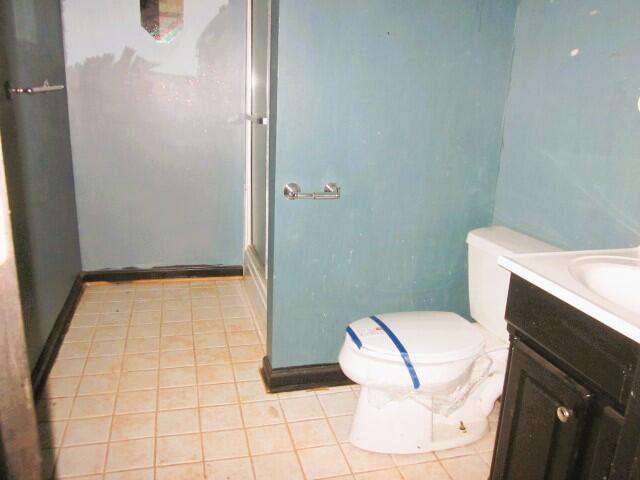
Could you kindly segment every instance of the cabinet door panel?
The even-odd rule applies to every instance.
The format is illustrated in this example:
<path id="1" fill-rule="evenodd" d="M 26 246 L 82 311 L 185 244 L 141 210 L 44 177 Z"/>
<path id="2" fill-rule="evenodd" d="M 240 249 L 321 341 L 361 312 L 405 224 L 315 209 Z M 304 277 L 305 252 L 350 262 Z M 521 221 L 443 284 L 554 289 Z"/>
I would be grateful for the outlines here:
<path id="1" fill-rule="evenodd" d="M 550 480 L 572 478 L 579 448 L 579 439 L 585 423 L 585 414 L 590 396 L 587 390 L 521 342 L 514 340 L 512 349 L 500 426 L 492 470 L 491 479 Z M 563 406 L 568 414 L 564 422 L 559 419 L 558 410 Z"/>

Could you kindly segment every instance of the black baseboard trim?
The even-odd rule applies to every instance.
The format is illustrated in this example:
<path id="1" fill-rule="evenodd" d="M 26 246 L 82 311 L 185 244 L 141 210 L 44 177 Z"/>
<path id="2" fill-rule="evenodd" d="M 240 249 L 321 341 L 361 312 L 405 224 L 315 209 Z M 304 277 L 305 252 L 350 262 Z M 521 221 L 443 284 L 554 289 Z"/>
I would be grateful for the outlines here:
<path id="1" fill-rule="evenodd" d="M 270 392 L 275 393 L 324 387 L 347 385 L 355 383 L 344 375 L 338 363 L 308 365 L 279 368 L 272 369 L 268 356 L 263 357 L 263 365 L 261 372 L 264 382 Z"/>
<path id="2" fill-rule="evenodd" d="M 43 392 L 45 384 L 68 328 L 82 294 L 84 287 L 84 282 L 80 273 L 76 277 L 65 302 L 46 341 L 42 351 L 32 371 L 31 376 L 33 393 L 35 401 L 39 399 Z"/>
<path id="3" fill-rule="evenodd" d="M 231 266 L 211 265 L 189 265 L 183 266 L 154 267 L 146 269 L 140 268 L 107 269 L 81 272 L 82 277 L 84 282 L 96 282 L 100 281 L 111 282 L 119 282 L 139 280 L 149 280 L 166 279 L 189 278 L 214 277 L 243 276 L 243 267 L 235 265 Z"/>

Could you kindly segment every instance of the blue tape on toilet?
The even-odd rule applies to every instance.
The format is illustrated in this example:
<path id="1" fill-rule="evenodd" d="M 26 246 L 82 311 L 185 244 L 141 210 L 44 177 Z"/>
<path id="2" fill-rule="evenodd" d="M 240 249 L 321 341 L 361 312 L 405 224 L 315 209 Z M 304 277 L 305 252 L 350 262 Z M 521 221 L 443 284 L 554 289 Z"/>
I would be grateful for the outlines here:
<path id="1" fill-rule="evenodd" d="M 362 341 L 359 338 L 355 332 L 351 327 L 346 327 L 346 332 L 348 333 L 352 340 L 354 342 L 358 349 L 361 349 L 362 345 Z"/>
<path id="2" fill-rule="evenodd" d="M 414 388 L 417 389 L 420 387 L 420 382 L 418 378 L 414 367 L 412 362 L 406 349 L 402 343 L 389 327 L 381 320 L 375 316 L 370 316 L 369 318 L 376 322 L 389 337 L 399 351 L 408 370 L 413 383 Z"/>

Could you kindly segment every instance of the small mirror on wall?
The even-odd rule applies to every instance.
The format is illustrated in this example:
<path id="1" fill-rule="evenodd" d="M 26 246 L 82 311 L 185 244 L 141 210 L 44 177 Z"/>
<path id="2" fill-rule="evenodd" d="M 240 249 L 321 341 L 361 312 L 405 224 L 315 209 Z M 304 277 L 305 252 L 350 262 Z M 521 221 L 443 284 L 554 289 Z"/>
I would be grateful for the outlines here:
<path id="1" fill-rule="evenodd" d="M 179 34 L 183 27 L 183 14 L 184 8 L 183 4 L 184 0 L 140 0 L 140 15 L 142 27 L 159 43 L 169 43 Z"/>

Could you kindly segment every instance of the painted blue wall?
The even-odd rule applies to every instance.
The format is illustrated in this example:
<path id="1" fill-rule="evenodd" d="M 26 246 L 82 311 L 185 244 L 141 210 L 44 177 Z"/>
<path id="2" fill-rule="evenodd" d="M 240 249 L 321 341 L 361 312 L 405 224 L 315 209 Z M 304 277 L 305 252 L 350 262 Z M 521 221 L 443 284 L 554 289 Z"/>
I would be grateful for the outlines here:
<path id="1" fill-rule="evenodd" d="M 13 233 L 28 356 L 32 369 L 36 363 L 81 267 L 74 189 L 74 183 L 66 97 L 65 90 L 41 95 L 15 97 L 9 102 L 4 99 L 0 102 L 0 126 Z M 41 2 L 37 0 L 13 0 L 0 3 L 0 77 L 16 86 L 35 85 L 47 79 L 53 84 L 65 84 L 64 58 L 60 6 L 58 2 Z"/>
<path id="2" fill-rule="evenodd" d="M 127 0 L 88 2 L 84 0 L 62 0 L 72 146 L 83 269 L 196 264 L 241 264 L 243 248 L 243 188 L 245 157 L 244 83 L 245 79 L 246 13 L 245 0 L 191 0 L 184 3 L 184 27 L 170 43 L 158 43 L 140 25 L 139 2 Z"/>
<path id="3" fill-rule="evenodd" d="M 640 9 L 637 0 L 568 0 L 553 2 L 521 0 L 515 30 L 515 50 L 509 95 L 505 110 L 504 144 L 495 206 L 494 223 L 508 225 L 566 248 L 579 249 L 634 246 L 640 244 L 640 82 Z"/>
<path id="4" fill-rule="evenodd" d="M 467 314 L 466 261 L 465 235 L 470 229 L 490 223 L 497 177 L 503 109 L 511 61 L 515 2 L 510 0 L 393 1 L 281 0 L 275 4 L 273 71 L 278 73 L 271 101 L 270 186 L 270 284 L 269 323 L 271 343 L 269 353 L 273 367 L 335 362 L 347 322 L 375 313 L 419 309 L 445 309 Z M 307 191 L 320 190 L 326 182 L 337 181 L 344 192 L 340 201 L 287 201 L 282 194 L 283 184 L 296 181 Z"/>

